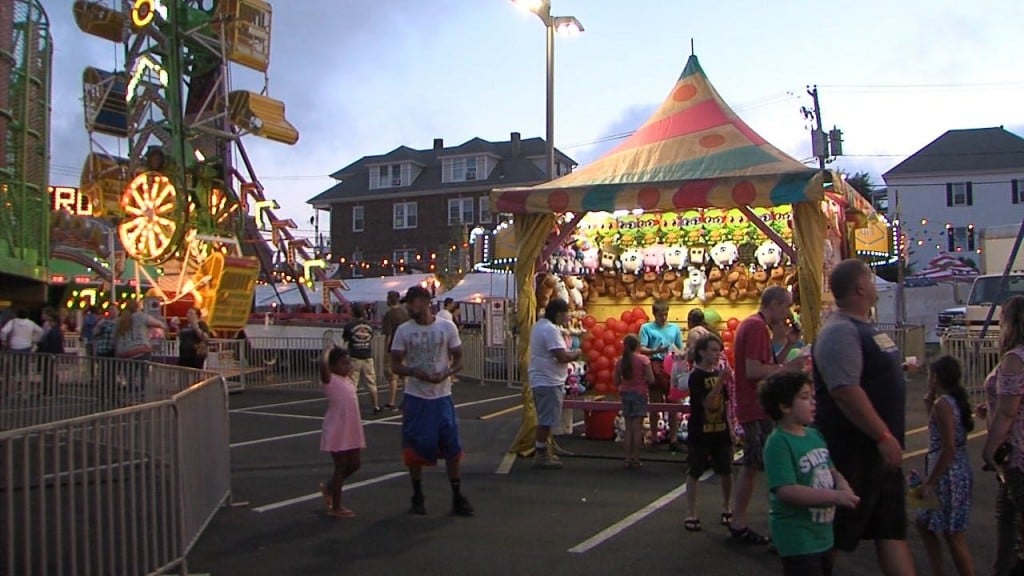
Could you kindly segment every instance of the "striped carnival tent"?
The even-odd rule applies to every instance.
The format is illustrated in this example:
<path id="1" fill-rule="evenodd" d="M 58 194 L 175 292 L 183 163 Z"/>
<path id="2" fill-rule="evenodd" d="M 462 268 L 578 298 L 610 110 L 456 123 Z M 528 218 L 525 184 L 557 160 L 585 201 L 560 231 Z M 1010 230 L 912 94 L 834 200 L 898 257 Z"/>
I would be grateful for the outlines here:
<path id="1" fill-rule="evenodd" d="M 569 174 L 537 186 L 498 188 L 491 192 L 491 212 L 513 213 L 518 252 L 515 272 L 518 295 L 517 322 L 520 336 L 518 356 L 522 372 L 526 373 L 530 329 L 536 319 L 536 300 L 532 285 L 537 263 L 557 247 L 586 212 L 623 210 L 678 211 L 695 208 L 739 209 L 754 219 L 753 207 L 793 206 L 794 246 L 799 261 L 798 272 L 805 332 L 808 338 L 814 337 L 821 316 L 826 218 L 822 203 L 827 194 L 838 205 L 847 222 L 862 228 L 874 213 L 870 205 L 836 173 L 809 168 L 770 144 L 747 125 L 726 103 L 708 79 L 695 55 L 690 56 L 680 77 L 658 109 L 630 137 L 597 160 Z M 527 452 L 533 447 L 529 428 L 536 416 L 528 409 L 513 451 Z M 855 252 L 854 225 L 841 231 L 851 254 Z M 524 404 L 530 409 L 529 388 L 524 386 Z"/>
<path id="2" fill-rule="evenodd" d="M 948 253 L 942 253 L 928 262 L 925 268 L 911 276 L 913 278 L 925 278 L 937 281 L 950 281 L 971 282 L 979 275 L 979 271 L 957 259 Z"/>

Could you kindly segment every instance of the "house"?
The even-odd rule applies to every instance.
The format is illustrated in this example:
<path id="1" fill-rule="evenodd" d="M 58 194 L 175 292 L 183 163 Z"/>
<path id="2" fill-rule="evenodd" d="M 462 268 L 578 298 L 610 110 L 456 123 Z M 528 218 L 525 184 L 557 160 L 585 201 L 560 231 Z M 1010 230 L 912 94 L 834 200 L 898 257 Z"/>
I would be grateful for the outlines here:
<path id="1" fill-rule="evenodd" d="M 908 261 L 918 269 L 940 252 L 960 253 L 979 264 L 980 231 L 992 226 L 1020 223 L 1024 216 L 1024 138 L 1001 127 L 950 130 L 882 175 L 887 187 L 890 219 L 900 218 L 907 242 Z"/>
<path id="2" fill-rule="evenodd" d="M 519 132 L 512 132 L 508 141 L 492 142 L 477 137 L 453 147 L 445 147 L 442 139 L 435 139 L 432 148 L 421 150 L 401 146 L 385 154 L 364 157 L 330 175 L 337 183 L 308 201 L 315 209 L 330 211 L 330 260 L 341 263 L 341 277 L 389 274 L 418 270 L 426 272 L 467 271 L 476 263 L 486 258 L 480 238 L 487 238 L 499 223 L 497 215 L 490 212 L 489 193 L 494 187 L 531 185 L 546 181 L 545 159 L 546 145 L 542 138 L 522 139 Z M 576 164 L 573 160 L 555 149 L 556 176 L 570 173 Z"/>

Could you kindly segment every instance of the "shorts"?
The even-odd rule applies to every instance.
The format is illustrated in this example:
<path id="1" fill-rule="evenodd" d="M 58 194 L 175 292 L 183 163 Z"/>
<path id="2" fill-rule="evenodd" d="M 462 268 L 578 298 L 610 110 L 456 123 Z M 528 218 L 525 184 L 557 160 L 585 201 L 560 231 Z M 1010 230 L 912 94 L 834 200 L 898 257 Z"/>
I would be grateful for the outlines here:
<path id="1" fill-rule="evenodd" d="M 538 420 L 538 425 L 544 427 L 559 427 L 561 424 L 561 414 L 565 391 L 563 386 L 541 386 L 532 388 L 532 392 Z"/>
<path id="2" fill-rule="evenodd" d="M 648 399 L 644 394 L 634 391 L 626 391 L 620 393 L 622 414 L 624 418 L 634 418 L 638 417 L 642 418 L 647 415 L 648 407 Z"/>
<path id="3" fill-rule="evenodd" d="M 837 507 L 833 528 L 836 548 L 845 551 L 854 551 L 861 540 L 905 540 L 907 521 L 905 480 L 901 469 L 887 469 L 878 454 L 865 454 L 863 450 L 853 450 L 849 447 L 845 450 L 832 450 L 831 455 L 836 468 L 846 478 L 854 492 L 861 498 L 856 509 Z"/>
<path id="4" fill-rule="evenodd" d="M 751 467 L 759 471 L 764 471 L 764 464 L 763 453 L 766 440 L 773 430 L 774 426 L 771 420 L 766 419 L 764 420 L 758 420 L 742 424 L 743 432 L 743 456 L 741 464 L 746 467 Z"/>
<path id="5" fill-rule="evenodd" d="M 367 388 L 371 391 L 376 392 L 377 388 L 374 361 L 372 358 L 365 359 L 351 358 L 351 370 L 350 377 L 357 390 L 365 382 Z"/>
<path id="6" fill-rule="evenodd" d="M 656 399 L 663 402 L 667 397 L 670 391 L 670 387 L 671 381 L 670 374 L 666 373 L 664 369 L 663 359 L 655 359 L 651 358 L 651 366 L 654 377 L 654 381 L 650 386 L 650 390 L 652 399 Z"/>
<path id="7" fill-rule="evenodd" d="M 829 576 L 833 575 L 834 561 L 832 550 L 816 553 L 781 557 L 784 576 Z"/>
<path id="8" fill-rule="evenodd" d="M 728 443 L 721 443 L 695 442 L 688 443 L 688 475 L 692 478 L 699 479 L 710 467 L 716 475 L 724 476 L 731 475 L 732 457 L 732 446 Z"/>
<path id="9" fill-rule="evenodd" d="M 418 465 L 435 465 L 438 459 L 453 460 L 461 459 L 462 451 L 454 405 L 451 396 L 432 399 L 425 399 L 405 394 L 404 399 L 402 426 L 402 440 L 404 461 L 407 466 Z"/>

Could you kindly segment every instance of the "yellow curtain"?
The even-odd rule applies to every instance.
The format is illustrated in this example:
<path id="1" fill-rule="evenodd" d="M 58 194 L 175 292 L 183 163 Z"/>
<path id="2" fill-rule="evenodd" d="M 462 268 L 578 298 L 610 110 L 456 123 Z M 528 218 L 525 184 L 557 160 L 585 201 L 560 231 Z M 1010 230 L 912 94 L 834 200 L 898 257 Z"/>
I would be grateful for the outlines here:
<path id="1" fill-rule="evenodd" d="M 823 283 L 825 217 L 818 201 L 798 202 L 793 205 L 794 239 L 799 261 L 798 270 L 799 290 L 801 302 L 800 318 L 808 341 L 813 341 L 820 326 L 822 309 L 821 302 Z"/>
<path id="2" fill-rule="evenodd" d="M 535 443 L 535 436 L 537 424 L 537 416 L 532 397 L 532 392 L 527 380 L 529 357 L 530 334 L 537 318 L 536 299 L 533 281 L 536 270 L 536 261 L 549 238 L 555 221 L 555 215 L 551 213 L 515 215 L 514 226 L 519 245 L 515 270 L 516 285 L 518 297 L 516 314 L 518 331 L 517 361 L 521 378 L 524 382 L 522 390 L 523 414 L 521 425 L 510 451 L 525 457 L 533 453 Z"/>

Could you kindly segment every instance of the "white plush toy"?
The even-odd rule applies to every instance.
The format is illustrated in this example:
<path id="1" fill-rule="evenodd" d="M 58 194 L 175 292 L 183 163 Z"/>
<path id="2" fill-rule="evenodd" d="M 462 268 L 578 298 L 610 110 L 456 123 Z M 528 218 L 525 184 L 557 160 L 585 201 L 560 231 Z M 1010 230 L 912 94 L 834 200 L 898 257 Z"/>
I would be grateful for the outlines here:
<path id="1" fill-rule="evenodd" d="M 759 265 L 763 268 L 767 269 L 779 266 L 782 262 L 783 255 L 781 249 L 774 241 L 768 240 L 761 244 L 755 252 L 755 257 Z"/>
<path id="2" fill-rule="evenodd" d="M 688 261 L 689 252 L 687 248 L 683 246 L 670 246 L 672 247 L 667 247 L 664 256 L 665 264 L 669 269 L 678 270 L 682 270 L 686 268 Z"/>
<path id="3" fill-rule="evenodd" d="M 737 245 L 731 241 L 724 241 L 712 247 L 710 256 L 712 260 L 718 267 L 723 269 L 732 265 L 739 259 L 739 251 Z"/>
<path id="4" fill-rule="evenodd" d="M 582 280 L 574 276 L 566 276 L 564 279 L 564 283 L 568 291 L 569 300 L 567 301 L 572 309 L 582 309 L 583 305 L 582 286 Z"/>
<path id="5" fill-rule="evenodd" d="M 626 249 L 620 257 L 622 266 L 623 273 L 639 274 L 643 268 L 643 253 L 638 249 Z"/>
<path id="6" fill-rule="evenodd" d="M 702 303 L 706 302 L 705 286 L 707 281 L 707 277 L 704 271 L 698 268 L 692 266 L 688 268 L 688 274 L 683 285 L 682 300 L 688 301 L 698 297 Z"/>
<path id="7" fill-rule="evenodd" d="M 570 302 L 570 295 L 566 283 L 562 277 L 556 277 L 555 296 L 556 297 L 568 303 Z"/>

